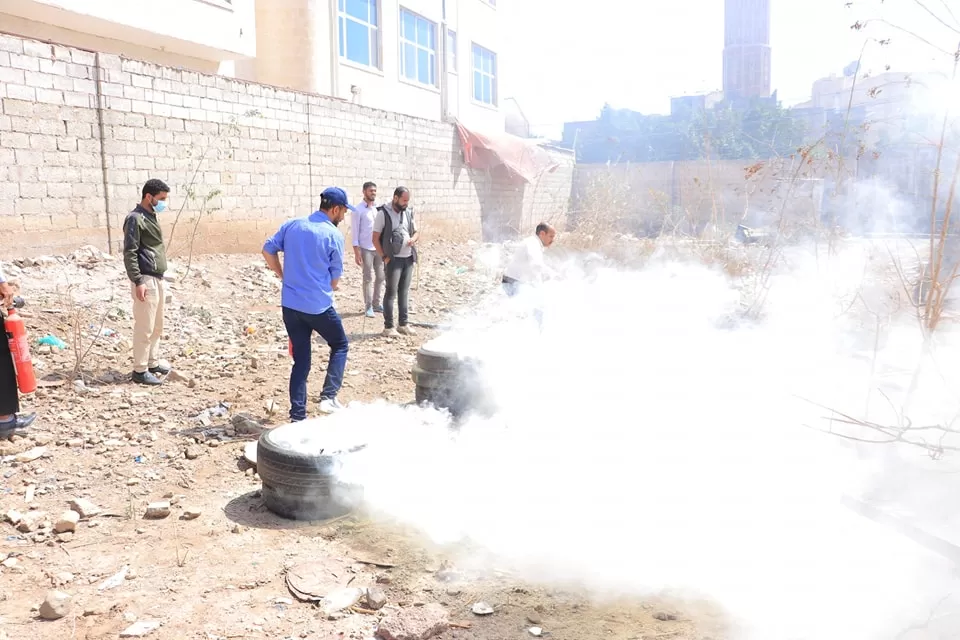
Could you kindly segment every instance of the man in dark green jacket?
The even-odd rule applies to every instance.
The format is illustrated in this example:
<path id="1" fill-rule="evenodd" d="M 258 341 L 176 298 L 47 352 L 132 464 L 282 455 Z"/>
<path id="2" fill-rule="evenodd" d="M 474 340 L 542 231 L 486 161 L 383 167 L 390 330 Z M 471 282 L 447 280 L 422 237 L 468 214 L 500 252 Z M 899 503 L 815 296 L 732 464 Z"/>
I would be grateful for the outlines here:
<path id="1" fill-rule="evenodd" d="M 150 179 L 142 187 L 142 200 L 128 215 L 123 223 L 124 239 L 124 265 L 130 282 L 133 299 L 134 331 L 133 341 L 134 363 L 132 378 L 134 382 L 147 385 L 161 385 L 163 376 L 169 373 L 169 367 L 161 363 L 159 357 L 159 345 L 163 330 L 166 289 L 164 278 L 167 264 L 161 227 L 157 215 L 166 210 L 169 188 L 162 180 Z"/>

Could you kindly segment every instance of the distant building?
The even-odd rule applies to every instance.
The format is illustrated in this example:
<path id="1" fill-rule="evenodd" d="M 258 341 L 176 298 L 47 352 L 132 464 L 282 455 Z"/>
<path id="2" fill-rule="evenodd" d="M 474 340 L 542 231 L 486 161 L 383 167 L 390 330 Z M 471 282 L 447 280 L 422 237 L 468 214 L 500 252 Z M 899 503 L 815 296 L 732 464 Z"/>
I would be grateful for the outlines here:
<path id="1" fill-rule="evenodd" d="M 725 44 L 723 54 L 723 91 L 726 99 L 733 101 L 755 98 L 768 98 L 771 94 L 771 57 L 770 34 L 771 15 L 770 8 L 771 0 L 725 0 Z"/>
<path id="2" fill-rule="evenodd" d="M 703 112 L 711 109 L 723 101 L 723 92 L 712 92 L 707 94 L 675 97 L 671 98 L 671 115 L 677 117 L 685 117 L 695 113 Z"/>

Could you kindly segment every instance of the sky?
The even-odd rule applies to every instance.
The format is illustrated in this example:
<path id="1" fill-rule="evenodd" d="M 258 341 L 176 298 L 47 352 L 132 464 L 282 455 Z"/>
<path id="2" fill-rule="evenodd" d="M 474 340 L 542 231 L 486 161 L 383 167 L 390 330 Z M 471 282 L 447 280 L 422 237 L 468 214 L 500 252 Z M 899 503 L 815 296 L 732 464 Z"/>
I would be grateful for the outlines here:
<path id="1" fill-rule="evenodd" d="M 503 10 L 508 33 L 505 58 L 501 66 L 501 96 L 516 98 L 537 134 L 558 137 L 564 121 L 595 119 L 605 103 L 646 113 L 669 113 L 669 97 L 715 91 L 722 87 L 723 0 L 505 0 L 498 8 Z M 771 37 L 773 86 L 785 107 L 808 100 L 812 83 L 819 78 L 842 73 L 843 68 L 858 58 L 866 40 L 862 70 L 880 72 L 888 65 L 895 71 L 927 71 L 936 69 L 948 71 L 953 59 L 932 47 L 955 51 L 960 37 L 960 22 L 951 17 L 950 10 L 960 19 L 960 0 L 772 0 Z M 850 29 L 856 21 L 868 22 L 863 30 Z M 930 42 L 925 44 L 901 29 L 912 31 Z M 943 26 L 926 8 L 952 27 Z M 882 46 L 875 41 L 890 38 L 890 43 Z"/>

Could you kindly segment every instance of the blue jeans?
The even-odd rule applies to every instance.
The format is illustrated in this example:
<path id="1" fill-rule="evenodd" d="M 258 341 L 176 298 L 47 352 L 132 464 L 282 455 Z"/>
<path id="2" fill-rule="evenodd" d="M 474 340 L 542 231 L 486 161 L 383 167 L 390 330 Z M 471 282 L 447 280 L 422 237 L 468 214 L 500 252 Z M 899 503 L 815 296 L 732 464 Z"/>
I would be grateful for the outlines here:
<path id="1" fill-rule="evenodd" d="M 292 345 L 294 361 L 289 384 L 289 392 L 291 405 L 290 416 L 291 421 L 300 421 L 306 419 L 307 391 L 307 381 L 311 367 L 311 344 L 313 332 L 318 333 L 327 343 L 330 348 L 330 354 L 321 397 L 330 399 L 334 399 L 341 387 L 348 353 L 348 339 L 344 330 L 341 319 L 333 306 L 320 314 L 308 314 L 284 307 L 282 311 L 283 320 Z"/>

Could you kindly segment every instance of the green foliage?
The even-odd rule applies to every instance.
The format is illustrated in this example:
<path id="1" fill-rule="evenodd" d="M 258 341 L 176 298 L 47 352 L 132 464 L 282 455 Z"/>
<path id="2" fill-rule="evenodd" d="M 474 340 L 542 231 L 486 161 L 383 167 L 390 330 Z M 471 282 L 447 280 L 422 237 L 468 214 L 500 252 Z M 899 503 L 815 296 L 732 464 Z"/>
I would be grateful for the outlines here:
<path id="1" fill-rule="evenodd" d="M 792 154 L 804 143 L 805 132 L 803 122 L 776 104 L 757 102 L 742 108 L 726 105 L 703 111 L 671 116 L 647 116 L 628 110 L 618 110 L 606 105 L 594 126 L 582 133 L 576 145 L 578 161 L 588 163 L 674 161 L 702 159 L 708 157 L 719 159 L 762 159 Z"/>

